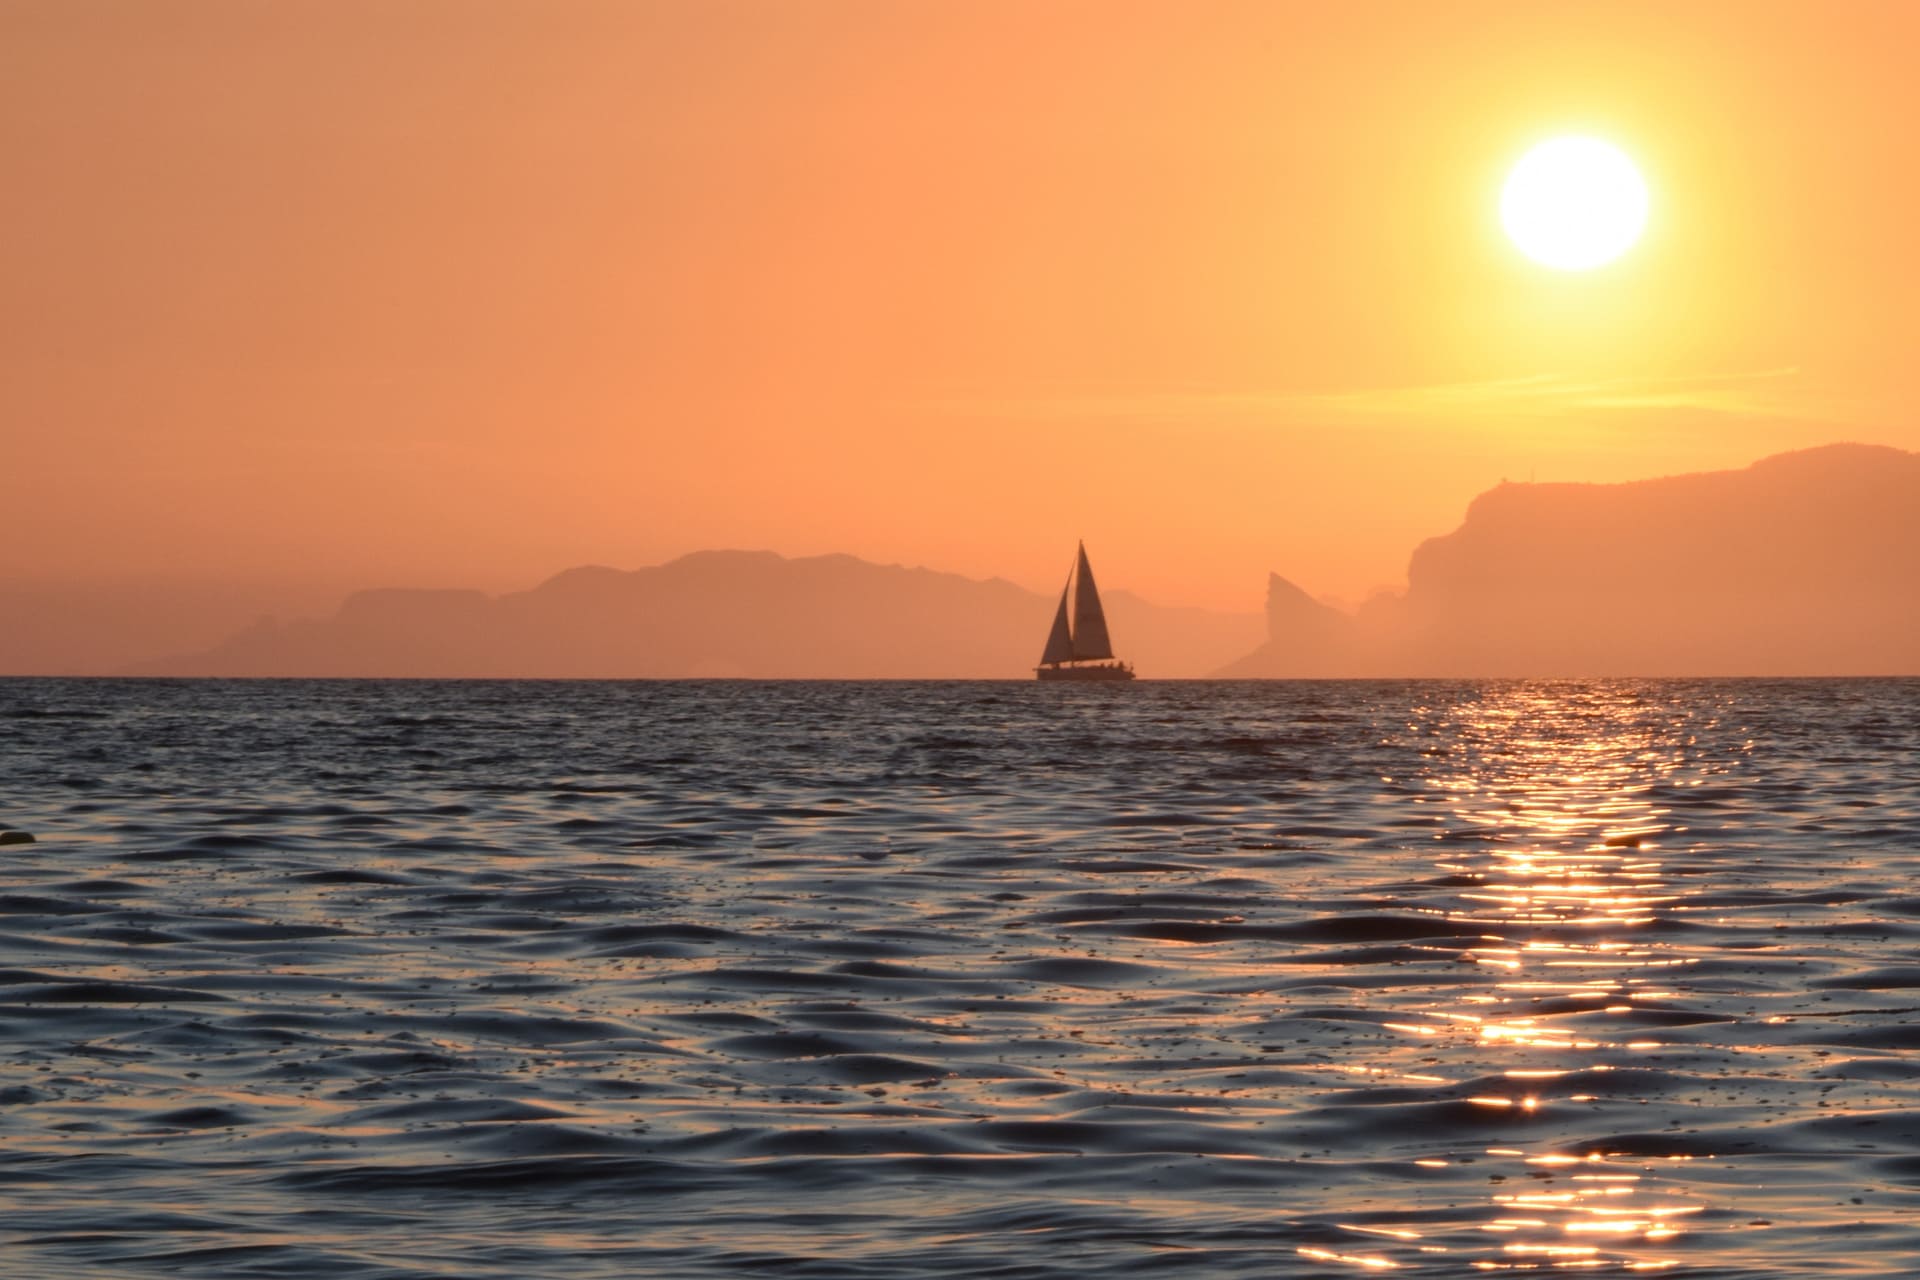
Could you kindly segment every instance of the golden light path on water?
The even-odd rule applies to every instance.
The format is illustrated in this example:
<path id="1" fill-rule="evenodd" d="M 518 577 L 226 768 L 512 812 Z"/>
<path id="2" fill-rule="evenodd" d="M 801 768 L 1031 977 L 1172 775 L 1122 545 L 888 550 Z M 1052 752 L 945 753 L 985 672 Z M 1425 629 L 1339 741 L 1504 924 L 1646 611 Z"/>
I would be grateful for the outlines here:
<path id="1" fill-rule="evenodd" d="M 1470 1262 L 1479 1271 L 1575 1270 L 1662 1271 L 1681 1265 L 1667 1247 L 1706 1206 L 1674 1172 L 1692 1156 L 1645 1157 L 1525 1141 L 1528 1121 L 1548 1120 L 1556 1109 L 1596 1101 L 1580 1082 L 1617 1070 L 1610 1057 L 1658 1048 L 1660 1041 L 1629 1019 L 1674 999 L 1673 978 L 1697 959 L 1678 946 L 1644 940 L 1642 926 L 1684 911 L 1691 892 L 1674 886 L 1662 871 L 1661 840 L 1676 830 L 1649 796 L 1684 765 L 1684 743 L 1662 740 L 1636 695 L 1582 688 L 1576 697 L 1530 685 L 1441 709 L 1452 721 L 1436 740 L 1449 743 L 1422 780 L 1429 802 L 1445 806 L 1450 847 L 1466 842 L 1476 852 L 1439 857 L 1434 870 L 1459 887 L 1449 919 L 1485 929 L 1478 943 L 1457 958 L 1486 972 L 1489 983 L 1462 989 L 1456 1004 L 1387 1026 L 1429 1044 L 1433 1058 L 1485 1062 L 1490 1055 L 1511 1057 L 1494 1086 L 1466 1099 L 1471 1106 L 1516 1119 L 1515 1142 L 1485 1148 L 1478 1159 L 1512 1165 L 1512 1173 L 1496 1175 L 1482 1231 L 1489 1242 Z M 1402 1266 L 1382 1252 L 1301 1251 L 1373 1271 Z M 1349 1229 L 1418 1243 L 1420 1231 L 1375 1226 Z M 1621 1023 L 1616 1035 L 1592 1031 L 1595 1012 Z M 1449 1161 L 1431 1158 L 1417 1163 L 1439 1169 Z"/>

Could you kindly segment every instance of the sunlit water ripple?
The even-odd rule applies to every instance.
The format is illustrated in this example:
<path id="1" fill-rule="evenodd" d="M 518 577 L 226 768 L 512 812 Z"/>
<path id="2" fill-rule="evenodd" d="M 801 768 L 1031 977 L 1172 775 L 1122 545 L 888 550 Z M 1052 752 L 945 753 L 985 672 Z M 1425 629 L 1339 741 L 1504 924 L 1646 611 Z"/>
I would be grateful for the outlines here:
<path id="1" fill-rule="evenodd" d="M 954 1277 L 1462 1275 L 1516 1269 L 1755 1277 L 1920 1274 L 1920 682 L 1148 683 L 1121 689 L 1006 684 L 442 683 L 0 681 L 0 824 L 40 838 L 0 852 L 0 1274 L 280 1277 Z"/>

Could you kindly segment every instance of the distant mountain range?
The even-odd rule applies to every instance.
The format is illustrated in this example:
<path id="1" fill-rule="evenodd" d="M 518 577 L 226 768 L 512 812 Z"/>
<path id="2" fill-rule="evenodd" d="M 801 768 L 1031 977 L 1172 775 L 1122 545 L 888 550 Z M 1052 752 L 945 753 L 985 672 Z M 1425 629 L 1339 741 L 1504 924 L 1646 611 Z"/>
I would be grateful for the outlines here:
<path id="1" fill-rule="evenodd" d="M 1459 529 L 1423 543 L 1412 555 L 1405 592 L 1377 596 L 1352 614 L 1326 606 L 1278 575 L 1270 577 L 1265 616 L 1158 607 L 1121 590 L 1104 593 L 1117 649 L 1147 677 L 1267 677 L 1920 674 L 1920 455 L 1878 446 L 1835 445 L 1768 458 L 1745 469 L 1619 484 L 1503 484 L 1473 500 Z M 154 675 L 410 677 L 1026 678 L 1037 659 L 1056 599 L 1003 581 L 870 563 L 843 554 L 790 559 L 767 551 L 704 551 L 644 569 L 574 568 L 527 591 L 496 596 L 461 590 L 374 590 L 352 594 L 331 618 L 283 622 L 264 619 L 218 643 L 178 632 L 184 656 L 156 661 L 108 660 L 121 627 L 88 624 L 89 614 L 51 600 L 11 610 L 26 670 L 107 671 Z M 149 612 L 180 614 L 156 599 Z"/>
<path id="2" fill-rule="evenodd" d="M 584 566 L 564 572 L 529 591 L 493 597 L 476 591 L 379 590 L 356 593 L 326 621 L 260 622 L 206 652 L 137 666 L 134 675 L 606 678 L 943 678 L 1028 676 L 1040 653 L 1056 601 L 999 579 L 980 581 L 921 568 L 876 565 L 844 554 L 790 559 L 765 551 L 705 551 L 636 571 Z M 1121 590 L 1104 596 L 1117 646 L 1144 674 L 1203 677 L 1260 642 L 1260 616 L 1159 607 Z"/>
<path id="3" fill-rule="evenodd" d="M 1920 673 L 1920 455 L 1886 447 L 1840 444 L 1767 458 L 1746 469 L 1609 485 L 1504 484 L 1474 500 L 1460 529 L 1422 544 L 1412 555 L 1406 592 L 1374 599 L 1352 616 L 1322 606 L 1276 574 L 1268 585 L 1269 642 L 1220 673 L 1236 677 L 1913 674 Z"/>

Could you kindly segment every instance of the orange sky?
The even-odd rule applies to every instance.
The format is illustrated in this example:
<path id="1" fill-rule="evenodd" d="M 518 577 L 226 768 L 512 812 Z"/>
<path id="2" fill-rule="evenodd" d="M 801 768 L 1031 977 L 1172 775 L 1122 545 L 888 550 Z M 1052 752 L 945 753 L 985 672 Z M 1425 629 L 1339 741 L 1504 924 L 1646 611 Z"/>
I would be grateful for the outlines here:
<path id="1" fill-rule="evenodd" d="M 1351 598 L 1400 581 L 1413 543 L 1454 526 L 1470 496 L 1504 478 L 1612 480 L 1720 467 L 1839 438 L 1920 448 L 1920 175 L 1914 166 L 1920 5 L 1548 5 L 688 0 L 684 3 L 10 0 L 0 7 L 0 471 L 7 483 L 0 580 L 520 587 L 577 562 L 636 567 L 704 546 L 836 551 L 1054 587 L 1084 536 L 1105 581 L 1165 602 L 1257 609 L 1271 567 L 1318 594 Z M 1648 237 L 1619 264 L 1577 277 L 1530 265 L 1500 235 L 1495 209 L 1503 172 L 1532 141 L 1570 130 L 1607 136 L 1637 159 L 1654 193 Z"/>

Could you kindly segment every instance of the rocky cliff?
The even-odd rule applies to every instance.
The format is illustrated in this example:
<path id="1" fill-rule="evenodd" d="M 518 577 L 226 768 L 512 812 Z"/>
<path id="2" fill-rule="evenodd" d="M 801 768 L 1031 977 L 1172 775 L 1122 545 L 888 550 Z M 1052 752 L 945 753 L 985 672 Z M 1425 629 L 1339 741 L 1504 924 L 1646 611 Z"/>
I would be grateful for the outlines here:
<path id="1" fill-rule="evenodd" d="M 1405 594 L 1379 599 L 1339 622 L 1291 588 L 1270 593 L 1268 643 L 1221 672 L 1241 676 L 1714 675 L 1920 674 L 1920 455 L 1883 447 L 1842 444 L 1772 457 L 1739 471 L 1687 475 L 1623 484 L 1504 484 L 1474 499 L 1459 529 L 1423 543 L 1412 555 Z"/>

